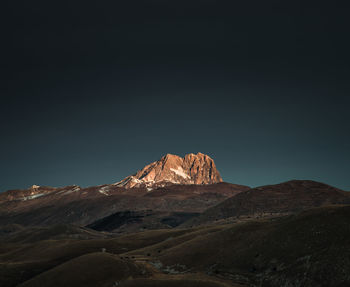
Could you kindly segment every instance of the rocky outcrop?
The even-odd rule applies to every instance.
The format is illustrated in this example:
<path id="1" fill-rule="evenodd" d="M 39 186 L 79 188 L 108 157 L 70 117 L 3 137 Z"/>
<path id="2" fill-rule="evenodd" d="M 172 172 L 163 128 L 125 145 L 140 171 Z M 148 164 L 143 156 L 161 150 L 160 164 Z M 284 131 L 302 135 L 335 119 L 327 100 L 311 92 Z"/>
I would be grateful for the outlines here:
<path id="1" fill-rule="evenodd" d="M 170 154 L 165 155 L 161 159 L 146 166 L 135 174 L 127 177 L 121 181 L 115 184 L 115 185 L 127 188 L 146 186 L 163 186 L 169 184 L 198 184 L 196 185 L 210 184 L 222 182 L 222 179 L 217 169 L 213 160 L 207 155 L 200 153 L 195 154 L 191 153 L 186 155 L 183 158 L 179 156 Z"/>

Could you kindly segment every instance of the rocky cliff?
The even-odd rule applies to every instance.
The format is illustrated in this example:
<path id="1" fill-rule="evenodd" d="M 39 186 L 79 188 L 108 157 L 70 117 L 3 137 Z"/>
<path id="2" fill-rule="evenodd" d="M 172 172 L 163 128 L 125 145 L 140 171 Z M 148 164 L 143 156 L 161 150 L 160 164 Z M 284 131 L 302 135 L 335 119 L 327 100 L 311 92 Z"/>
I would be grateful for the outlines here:
<path id="1" fill-rule="evenodd" d="M 183 158 L 179 156 L 170 154 L 165 155 L 161 159 L 146 166 L 135 174 L 127 177 L 121 181 L 115 184 L 115 185 L 127 188 L 146 186 L 160 186 L 170 184 L 198 184 L 196 185 L 211 184 L 221 182 L 223 181 L 217 169 L 213 160 L 207 155 L 200 153 L 195 154 L 191 153 L 186 155 Z"/>

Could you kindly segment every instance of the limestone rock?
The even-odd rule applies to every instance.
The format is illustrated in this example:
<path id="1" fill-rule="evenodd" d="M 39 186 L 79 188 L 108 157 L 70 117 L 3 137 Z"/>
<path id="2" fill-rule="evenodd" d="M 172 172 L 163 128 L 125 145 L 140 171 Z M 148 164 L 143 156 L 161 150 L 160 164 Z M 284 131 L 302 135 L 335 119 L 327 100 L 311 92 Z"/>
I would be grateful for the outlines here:
<path id="1" fill-rule="evenodd" d="M 183 158 L 179 156 L 170 154 L 165 155 L 161 159 L 146 166 L 135 174 L 127 177 L 114 185 L 126 187 L 127 188 L 146 186 L 163 186 L 169 184 L 195 184 L 199 185 L 204 184 L 211 184 L 221 182 L 223 181 L 217 169 L 213 160 L 207 155 L 200 153 L 194 154 L 192 153 L 187 155 Z"/>

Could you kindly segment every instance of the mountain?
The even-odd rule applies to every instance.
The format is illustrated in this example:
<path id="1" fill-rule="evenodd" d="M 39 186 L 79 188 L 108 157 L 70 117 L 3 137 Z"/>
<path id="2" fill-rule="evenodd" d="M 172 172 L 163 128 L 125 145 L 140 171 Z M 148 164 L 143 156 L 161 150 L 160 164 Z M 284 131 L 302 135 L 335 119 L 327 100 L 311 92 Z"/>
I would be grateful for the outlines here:
<path id="1" fill-rule="evenodd" d="M 164 156 L 159 160 L 149 164 L 135 174 L 127 177 L 115 184 L 118 186 L 128 188 L 146 186 L 148 187 L 153 186 L 163 186 L 167 184 L 212 184 L 222 182 L 222 179 L 217 169 L 213 160 L 207 155 L 200 153 L 195 154 L 191 153 L 186 155 L 183 158 L 176 155 L 168 154 Z"/>
<path id="2" fill-rule="evenodd" d="M 292 180 L 290 181 L 273 185 L 269 185 L 253 188 L 238 194 L 205 211 L 198 217 L 184 223 L 187 226 L 207 223 L 225 219 L 240 220 L 245 217 L 265 217 L 278 216 L 286 214 L 295 213 L 310 208 L 338 204 L 350 204 L 350 193 L 320 182 L 308 180 Z"/>
<path id="3" fill-rule="evenodd" d="M 126 178 L 118 183 L 101 185 L 85 188 L 75 185 L 57 188 L 44 186 L 34 185 L 27 189 L 17 190 L 11 190 L 0 194 L 0 224 L 19 224 L 24 226 L 62 224 L 90 225 L 101 219 L 113 215 L 119 223 L 112 225 L 114 230 L 118 228 L 135 230 L 153 228 L 169 228 L 181 223 L 193 215 L 197 215 L 207 209 L 238 193 L 250 189 L 246 186 L 224 183 L 212 159 L 208 156 L 201 153 L 187 155 L 183 158 L 175 155 L 167 154 L 159 160 L 148 165 L 134 175 Z M 98 223 L 99 229 L 103 229 L 106 221 L 110 223 L 110 219 Z"/>
<path id="4" fill-rule="evenodd" d="M 249 187 L 221 182 L 216 184 L 200 185 L 184 185 L 176 184 L 157 187 L 139 187 L 129 188 L 119 187 L 113 184 L 83 188 L 76 186 L 70 186 L 59 188 L 49 188 L 43 187 L 35 191 L 31 189 L 10 191 L 0 194 L 0 225 L 13 224 L 19 224 L 24 226 L 62 224 L 68 224 L 87 225 L 107 216 L 120 212 L 129 211 L 136 212 L 145 210 L 148 215 L 151 211 L 154 222 L 149 222 L 149 217 L 142 216 L 139 227 L 150 226 L 167 227 L 161 222 L 173 212 L 200 213 L 209 208 L 238 193 L 249 189 Z"/>
<path id="5" fill-rule="evenodd" d="M 24 286 L 184 286 L 194 287 L 301 286 L 350 286 L 349 235 L 350 193 L 322 183 L 306 180 L 294 180 L 278 184 L 253 188 L 223 182 L 211 158 L 202 154 L 181 156 L 167 155 L 133 175 L 118 183 L 83 188 L 75 185 L 58 188 L 34 185 L 27 189 L 8 191 L 0 194 L 0 285 L 5 287 Z"/>

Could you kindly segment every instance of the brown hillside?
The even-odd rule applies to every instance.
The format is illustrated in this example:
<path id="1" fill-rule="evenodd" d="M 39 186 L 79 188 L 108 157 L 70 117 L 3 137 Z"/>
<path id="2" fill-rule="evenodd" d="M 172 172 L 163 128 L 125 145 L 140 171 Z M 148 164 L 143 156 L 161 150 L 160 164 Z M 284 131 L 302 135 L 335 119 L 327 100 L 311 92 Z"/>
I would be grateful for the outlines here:
<path id="1" fill-rule="evenodd" d="M 335 204 L 350 204 L 350 193 L 341 190 L 323 183 L 307 180 L 293 180 L 284 183 L 259 187 L 248 190 L 238 194 L 207 210 L 198 217 L 185 222 L 183 226 L 188 226 L 213 222 L 227 218 L 233 218 L 237 219 L 241 216 L 259 217 L 266 216 L 273 216 L 298 212 L 310 208 Z"/>

